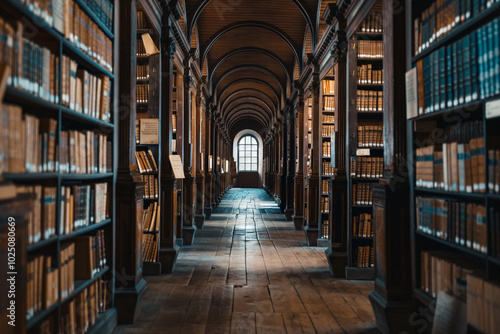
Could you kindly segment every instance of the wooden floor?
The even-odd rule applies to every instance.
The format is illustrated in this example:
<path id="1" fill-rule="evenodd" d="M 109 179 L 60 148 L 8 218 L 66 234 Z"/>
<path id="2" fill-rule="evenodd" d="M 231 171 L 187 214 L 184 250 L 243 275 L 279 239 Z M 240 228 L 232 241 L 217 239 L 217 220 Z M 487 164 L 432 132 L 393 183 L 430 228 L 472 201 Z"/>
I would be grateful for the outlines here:
<path id="1" fill-rule="evenodd" d="M 134 325 L 119 326 L 114 333 L 344 333 L 376 333 L 374 315 L 367 296 L 373 287 L 373 282 L 337 280 L 330 275 L 323 248 L 307 247 L 303 231 L 294 230 L 292 222 L 287 222 L 271 198 L 261 189 L 233 189 L 228 192 L 210 220 L 205 222 L 203 229 L 197 230 L 194 245 L 182 247 L 173 274 L 147 278 L 148 288 L 142 303 L 141 314 Z"/>

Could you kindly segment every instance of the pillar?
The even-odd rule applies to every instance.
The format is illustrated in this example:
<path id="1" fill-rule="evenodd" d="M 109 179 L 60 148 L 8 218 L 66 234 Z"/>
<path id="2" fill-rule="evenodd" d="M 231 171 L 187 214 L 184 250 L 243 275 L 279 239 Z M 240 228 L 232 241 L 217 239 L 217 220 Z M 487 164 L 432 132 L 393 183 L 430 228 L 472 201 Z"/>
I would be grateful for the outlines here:
<path id="1" fill-rule="evenodd" d="M 304 103 L 302 90 L 301 92 L 300 90 L 298 98 L 296 116 L 296 122 L 298 122 L 298 142 L 297 171 L 295 175 L 294 182 L 295 189 L 294 194 L 294 213 L 293 217 L 294 225 L 296 230 L 302 230 L 304 225 L 304 186 L 303 182 L 304 178 Z"/>

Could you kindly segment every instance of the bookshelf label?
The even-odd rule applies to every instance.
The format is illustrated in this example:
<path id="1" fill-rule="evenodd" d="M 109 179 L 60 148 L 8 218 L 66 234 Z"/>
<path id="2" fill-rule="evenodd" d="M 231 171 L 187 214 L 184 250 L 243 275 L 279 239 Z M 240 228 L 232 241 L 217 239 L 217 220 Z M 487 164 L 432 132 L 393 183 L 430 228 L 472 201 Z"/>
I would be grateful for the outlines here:
<path id="1" fill-rule="evenodd" d="M 356 155 L 359 156 L 370 156 L 371 152 L 370 153 L 370 149 L 357 149 L 356 151 Z"/>
<path id="2" fill-rule="evenodd" d="M 159 144 L 159 119 L 140 119 L 140 143 L 146 145 Z"/>
<path id="3" fill-rule="evenodd" d="M 418 116 L 418 95 L 417 72 L 417 68 L 415 67 L 406 73 L 406 97 L 407 115 L 407 119 L 408 119 Z"/>
<path id="4" fill-rule="evenodd" d="M 496 99 L 498 100 L 487 102 L 486 105 L 486 119 L 488 119 L 495 118 L 500 116 L 500 99 Z"/>
<path id="5" fill-rule="evenodd" d="M 182 161 L 180 155 L 169 155 L 169 159 L 176 179 L 183 179 L 185 178 Z"/>

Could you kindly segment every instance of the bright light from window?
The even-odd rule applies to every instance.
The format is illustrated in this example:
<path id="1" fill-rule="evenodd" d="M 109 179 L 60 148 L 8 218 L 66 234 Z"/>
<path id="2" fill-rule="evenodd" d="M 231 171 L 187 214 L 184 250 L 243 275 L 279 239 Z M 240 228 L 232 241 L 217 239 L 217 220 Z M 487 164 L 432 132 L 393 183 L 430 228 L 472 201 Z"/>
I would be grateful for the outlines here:
<path id="1" fill-rule="evenodd" d="M 256 138 L 250 135 L 248 135 L 241 138 L 238 143 L 238 163 L 239 171 L 257 171 L 258 157 L 258 144 Z"/>

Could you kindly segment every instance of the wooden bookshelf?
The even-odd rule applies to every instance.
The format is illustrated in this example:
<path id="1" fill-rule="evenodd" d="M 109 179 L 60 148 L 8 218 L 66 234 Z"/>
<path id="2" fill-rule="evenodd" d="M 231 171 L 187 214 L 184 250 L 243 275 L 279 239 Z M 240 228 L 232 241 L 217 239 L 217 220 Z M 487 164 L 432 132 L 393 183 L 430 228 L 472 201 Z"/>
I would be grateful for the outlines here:
<path id="1" fill-rule="evenodd" d="M 334 157 L 335 135 L 335 79 L 333 67 L 321 81 L 321 115 L 322 119 L 321 130 L 321 178 L 320 182 L 321 192 L 321 217 L 319 229 L 319 239 L 318 241 L 320 245 L 325 241 L 329 240 L 330 234 L 330 222 L 329 218 L 330 212 L 328 182 L 334 173 L 334 166 L 331 161 L 335 161 Z"/>
<path id="2" fill-rule="evenodd" d="M 374 262 L 373 223 L 372 218 L 373 211 L 371 185 L 378 182 L 383 170 L 383 138 L 382 134 L 383 114 L 383 54 L 382 13 L 380 4 L 375 4 L 372 10 L 366 14 L 360 25 L 348 39 L 348 98 L 349 103 L 347 131 L 349 135 L 348 146 L 347 176 L 348 180 L 348 211 L 347 250 L 348 258 L 346 272 L 346 279 L 375 279 Z"/>
<path id="3" fill-rule="evenodd" d="M 304 164 L 303 170 L 304 172 L 304 214 L 305 226 L 309 224 L 307 220 L 309 207 L 308 202 L 309 194 L 308 179 L 307 181 L 308 176 L 311 172 L 313 140 L 313 99 L 310 95 L 304 100 L 304 133 L 305 135 L 303 145 L 304 143 L 304 152 L 305 158 L 303 162 Z"/>
<path id="4" fill-rule="evenodd" d="M 117 313 L 114 305 L 115 259 L 114 233 L 115 229 L 115 186 L 116 182 L 115 135 L 116 120 L 113 99 L 115 87 L 114 62 L 114 11 L 112 2 L 104 1 L 99 5 L 109 5 L 105 16 L 102 7 L 89 8 L 85 0 L 72 0 L 78 10 L 77 14 L 100 39 L 99 49 L 90 47 L 93 41 L 76 41 L 64 27 L 64 17 L 44 19 L 36 15 L 22 1 L 5 0 L 0 5 L 3 28 L 8 22 L 19 35 L 12 35 L 14 45 L 20 45 L 13 54 L 15 58 L 21 49 L 20 58 L 0 59 L 0 63 L 9 63 L 13 69 L 0 111 L 13 123 L 4 125 L 4 139 L 16 147 L 17 155 L 5 147 L 3 158 L 5 163 L 2 178 L 14 183 L 20 193 L 33 193 L 35 198 L 33 208 L 27 219 L 26 244 L 21 239 L 17 245 L 20 254 L 26 254 L 26 258 L 19 262 L 20 270 L 28 274 L 27 280 L 18 282 L 20 304 L 29 306 L 18 308 L 26 314 L 17 314 L 16 326 L 28 332 L 43 330 L 50 332 L 62 332 L 67 324 L 64 320 L 65 316 L 75 312 L 74 305 L 93 307 L 89 303 L 98 307 L 99 314 L 90 314 L 88 324 L 77 323 L 70 326 L 83 326 L 85 332 L 110 331 L 117 324 Z M 79 240 L 92 240 L 97 246 L 99 259 L 88 279 L 72 279 L 75 275 L 65 269 L 71 261 L 78 267 L 89 265 L 77 253 L 73 259 L 62 257 L 69 254 L 68 248 L 77 244 Z M 53 296 L 50 304 L 29 288 L 30 276 L 35 277 L 31 265 L 35 259 L 43 257 L 53 276 Z M 37 28 L 35 35 L 22 35 L 23 25 Z M 70 63 L 76 75 L 75 81 L 68 76 Z M 49 274 L 40 274 L 36 279 L 47 281 Z M 15 129 L 25 137 L 16 136 L 9 129 Z M 19 69 L 20 62 L 25 64 L 23 74 Z M 84 293 L 88 293 L 89 300 L 84 302 Z M 34 307 L 33 299 L 37 299 L 41 302 Z M 40 67 L 31 66 L 36 60 Z M 45 56 L 36 58 L 35 52 Z M 41 209 L 48 214 L 42 216 Z"/>
<path id="5" fill-rule="evenodd" d="M 145 185 L 143 222 L 142 251 L 143 271 L 145 275 L 161 275 L 161 264 L 159 260 L 159 217 L 161 213 L 160 206 L 160 162 L 161 138 L 159 122 L 161 121 L 160 108 L 159 84 L 160 80 L 159 75 L 160 54 L 147 55 L 147 50 L 144 44 L 142 36 L 148 33 L 155 45 L 159 45 L 159 32 L 152 28 L 154 26 L 149 18 L 146 11 L 139 2 L 137 10 L 137 84 L 136 89 L 137 93 L 136 140 L 136 159 L 142 179 Z M 155 129 L 155 121 L 157 125 L 156 137 L 153 130 L 153 135 L 143 139 L 143 132 L 147 124 Z"/>
<path id="6" fill-rule="evenodd" d="M 412 256 L 413 272 L 412 282 L 414 303 L 427 309 L 430 314 L 434 313 L 437 295 L 443 290 L 430 288 L 425 281 L 431 280 L 437 284 L 448 278 L 429 269 L 425 264 L 429 256 L 437 261 L 465 268 L 480 279 L 481 285 L 499 288 L 494 282 L 498 279 L 500 271 L 498 244 L 498 234 L 500 223 L 498 194 L 500 186 L 498 163 L 500 152 L 500 138 L 497 131 L 500 121 L 496 114 L 490 114 L 491 108 L 500 98 L 500 78 L 497 71 L 490 71 L 489 67 L 498 65 L 498 44 L 491 41 L 497 41 L 499 3 L 471 2 L 470 8 L 457 6 L 456 19 L 452 22 L 430 20 L 449 6 L 456 6 L 458 1 L 450 1 L 438 9 L 433 1 L 411 1 L 407 24 L 414 32 L 407 46 L 411 59 L 408 69 L 417 68 L 417 96 L 415 113 L 408 112 L 408 158 L 410 166 Z M 481 314 L 475 314 L 467 298 L 468 320 L 468 332 L 494 332 L 496 328 L 489 328 L 489 323 L 483 319 L 484 314 L 494 314 L 493 308 L 484 310 Z M 430 220 L 437 215 L 447 215 L 439 225 L 429 225 Z M 479 293 L 477 303 L 497 297 Z M 465 302 L 464 297 L 454 291 L 444 291 Z M 468 296 L 472 286 L 469 282 L 464 288 Z M 437 34 L 428 33 L 435 23 Z M 438 140 L 435 134 L 440 131 L 444 134 Z"/>

